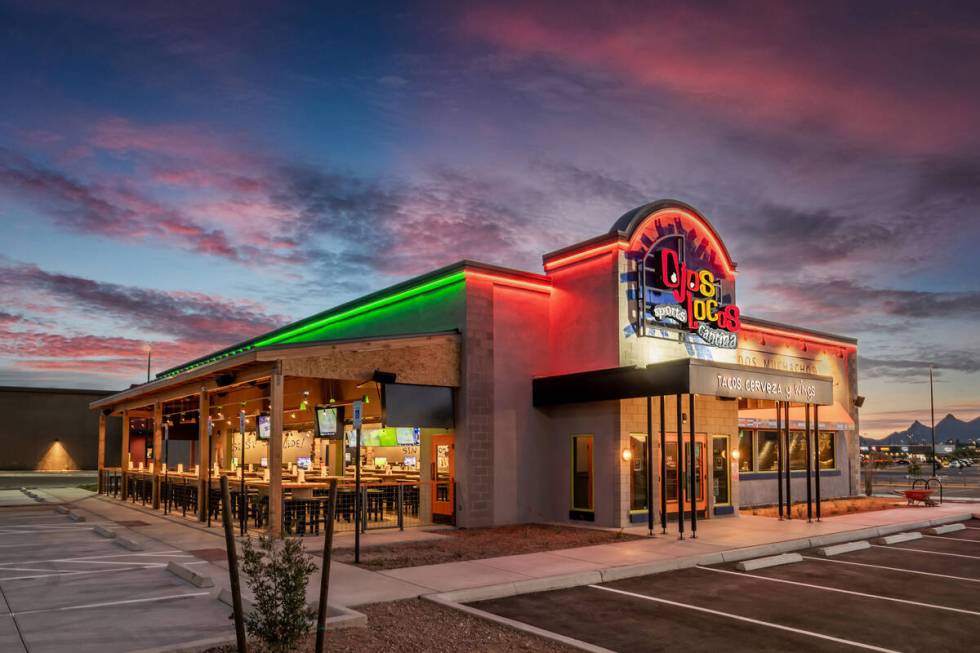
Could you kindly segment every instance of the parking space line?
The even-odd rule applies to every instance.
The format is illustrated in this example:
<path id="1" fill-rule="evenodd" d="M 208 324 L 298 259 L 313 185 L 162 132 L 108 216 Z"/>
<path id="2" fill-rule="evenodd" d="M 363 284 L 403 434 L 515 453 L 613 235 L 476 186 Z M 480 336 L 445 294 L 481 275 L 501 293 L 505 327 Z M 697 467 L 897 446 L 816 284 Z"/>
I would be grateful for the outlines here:
<path id="1" fill-rule="evenodd" d="M 87 575 L 103 573 L 118 573 L 135 570 L 141 570 L 157 568 L 161 568 L 160 566 L 146 565 L 141 565 L 122 569 L 111 569 L 113 570 L 102 569 L 75 571 L 71 571 L 65 570 L 61 572 L 54 571 L 53 573 L 20 576 L 8 577 L 0 577 L 0 584 L 6 581 L 36 579 L 53 577 Z"/>
<path id="2" fill-rule="evenodd" d="M 780 630 L 812 637 L 882 653 L 899 653 L 898 651 L 811 631 L 760 620 L 735 614 L 685 603 L 670 600 L 597 585 L 587 585 L 591 588 L 620 594 L 636 598 L 688 609 Z"/>
<path id="3" fill-rule="evenodd" d="M 887 601 L 910 605 L 954 612 L 976 616 L 980 616 L 980 612 L 971 610 L 916 601 L 861 592 L 857 591 L 790 580 L 716 568 L 702 566 L 698 565 L 697 568 L 708 571 L 746 577 L 798 586 L 825 591 L 841 593 L 860 597 Z"/>
<path id="4" fill-rule="evenodd" d="M 211 592 L 196 592 L 147 598 L 86 604 L 45 609 L 30 610 L 10 613 L 14 617 L 22 615 L 55 612 L 68 611 L 131 604 L 145 603 L 150 602 L 207 596 Z"/>
<path id="5" fill-rule="evenodd" d="M 974 540 L 943 536 L 933 535 L 925 535 L 925 537 L 935 539 L 939 539 L 955 541 L 962 542 L 969 542 L 973 543 L 980 544 L 980 540 Z"/>
<path id="6" fill-rule="evenodd" d="M 159 557 L 163 556 L 178 557 L 194 557 L 180 550 L 169 550 L 171 551 L 136 553 L 125 553 L 102 555 L 83 556 L 72 558 L 64 558 L 33 560 L 23 560 L 0 563 L 0 571 L 7 566 L 21 564 L 32 564 L 48 562 L 71 562 L 81 560 L 87 560 L 122 557 Z"/>
<path id="7" fill-rule="evenodd" d="M 860 566 L 896 571 L 900 572 L 916 574 L 970 582 L 980 583 L 980 579 L 956 576 L 931 572 L 916 570 L 866 563 L 810 556 L 803 556 L 804 559 L 823 562 Z"/>
<path id="8" fill-rule="evenodd" d="M 974 559 L 980 559 L 980 556 L 943 552 L 926 550 L 922 549 L 871 544 L 874 547 L 885 548 L 891 550 L 910 551 L 929 554 Z"/>

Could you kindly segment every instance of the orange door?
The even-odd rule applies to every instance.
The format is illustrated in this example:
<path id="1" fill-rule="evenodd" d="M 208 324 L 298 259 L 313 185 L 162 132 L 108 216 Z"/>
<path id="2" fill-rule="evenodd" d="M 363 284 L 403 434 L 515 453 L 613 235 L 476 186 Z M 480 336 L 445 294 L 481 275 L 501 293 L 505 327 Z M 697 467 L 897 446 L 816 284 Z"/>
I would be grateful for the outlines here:
<path id="1" fill-rule="evenodd" d="M 454 464 L 455 452 L 454 447 L 455 435 L 433 435 L 432 440 L 431 482 L 432 486 L 432 516 L 452 517 L 454 513 Z"/>
<path id="2" fill-rule="evenodd" d="M 667 440 L 666 445 L 666 502 L 668 514 L 678 512 L 677 491 L 677 441 L 671 442 Z M 707 437 L 703 434 L 695 434 L 697 486 L 697 498 L 696 502 L 697 510 L 701 511 L 706 510 L 707 506 L 706 484 L 707 486 L 706 449 Z M 683 494 L 685 503 L 684 507 L 685 511 L 690 511 L 690 444 L 689 435 L 685 434 L 683 447 L 684 481 Z"/>

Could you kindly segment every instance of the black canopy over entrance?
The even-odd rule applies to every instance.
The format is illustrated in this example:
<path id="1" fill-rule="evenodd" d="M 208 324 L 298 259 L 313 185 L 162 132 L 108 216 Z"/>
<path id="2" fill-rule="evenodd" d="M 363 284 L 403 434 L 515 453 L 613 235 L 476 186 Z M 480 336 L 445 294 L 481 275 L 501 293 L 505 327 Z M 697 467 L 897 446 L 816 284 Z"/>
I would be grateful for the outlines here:
<path id="1" fill-rule="evenodd" d="M 779 493 L 779 516 L 783 520 L 785 495 L 786 518 L 791 518 L 792 510 L 789 455 L 790 442 L 789 407 L 792 402 L 805 406 L 806 479 L 808 519 L 812 519 L 813 509 L 811 486 L 813 440 L 818 436 L 818 406 L 833 404 L 833 381 L 831 377 L 784 371 L 776 371 L 696 359 L 681 359 L 639 367 L 632 366 L 537 378 L 533 379 L 533 403 L 535 407 L 645 397 L 647 401 L 647 459 L 653 461 L 652 397 L 660 397 L 660 434 L 661 452 L 666 451 L 665 412 L 667 395 L 676 395 L 677 427 L 677 466 L 678 526 L 680 538 L 684 537 L 683 437 L 683 395 L 689 395 L 689 413 L 690 514 L 692 537 L 696 537 L 697 521 L 697 475 L 693 466 L 696 453 L 694 396 L 699 395 L 774 401 L 778 437 L 777 458 L 777 482 Z M 663 532 L 667 531 L 664 455 L 660 455 L 660 513 Z M 647 464 L 648 528 L 653 535 L 653 491 L 652 464 Z M 818 466 L 816 477 L 816 518 L 820 520 L 820 475 Z M 813 410 L 812 433 L 810 415 L 812 405 Z M 782 481 L 785 467 L 785 494 Z"/>

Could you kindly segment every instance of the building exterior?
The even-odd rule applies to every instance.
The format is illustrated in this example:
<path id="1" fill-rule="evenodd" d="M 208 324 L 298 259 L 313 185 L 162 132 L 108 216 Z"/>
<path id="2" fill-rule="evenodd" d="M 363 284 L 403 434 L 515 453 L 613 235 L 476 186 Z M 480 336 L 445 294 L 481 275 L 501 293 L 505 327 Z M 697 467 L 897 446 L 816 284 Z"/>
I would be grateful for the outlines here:
<path id="1" fill-rule="evenodd" d="M 775 503 L 784 493 L 803 500 L 809 484 L 819 483 L 823 498 L 858 493 L 857 340 L 741 315 L 736 298 L 736 266 L 717 231 L 696 209 L 676 201 L 659 201 L 628 211 L 603 235 L 544 255 L 542 275 L 464 260 L 159 374 L 154 381 L 92 403 L 102 414 L 124 416 L 120 467 L 125 475 L 133 458 L 128 432 L 133 419 L 150 420 L 156 474 L 160 473 L 162 424 L 187 421 L 184 438 L 192 441 L 188 461 L 208 470 L 231 459 L 248 462 L 252 442 L 267 454 L 273 529 L 282 492 L 278 473 L 292 441 L 308 449 L 337 475 L 349 474 L 351 439 L 316 440 L 309 413 L 320 405 L 346 406 L 365 398 L 364 421 L 391 428 L 416 428 L 418 460 L 389 446 L 361 456 L 361 463 L 411 459 L 418 472 L 424 511 L 433 519 L 448 515 L 460 526 L 575 520 L 616 527 L 677 514 L 679 504 L 706 519 L 737 512 L 739 506 Z M 235 437 L 265 413 L 272 422 L 267 445 L 258 434 L 239 448 Z M 448 387 L 450 421 L 425 416 L 439 412 L 439 399 L 423 390 Z M 408 388 L 423 388 L 413 401 L 404 397 Z M 434 485 L 449 478 L 449 490 Z M 353 428 L 348 410 L 345 431 Z"/>
<path id="2" fill-rule="evenodd" d="M 112 394 L 106 391 L 91 390 L 21 387 L 0 387 L 0 413 L 5 417 L 0 424 L 0 470 L 35 470 L 42 471 L 93 470 L 97 468 L 97 417 L 89 408 L 90 403 Z M 117 419 L 109 422 L 108 436 L 110 445 L 117 446 L 121 428 Z"/>

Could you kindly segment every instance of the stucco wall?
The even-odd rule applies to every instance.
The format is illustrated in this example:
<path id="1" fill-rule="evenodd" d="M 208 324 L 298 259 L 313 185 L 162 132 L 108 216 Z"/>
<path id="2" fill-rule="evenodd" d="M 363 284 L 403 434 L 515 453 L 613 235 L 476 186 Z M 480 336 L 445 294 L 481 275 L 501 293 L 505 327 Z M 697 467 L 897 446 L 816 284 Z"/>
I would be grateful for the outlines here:
<path id="1" fill-rule="evenodd" d="M 0 455 L 0 470 L 32 470 L 95 469 L 97 465 L 98 443 L 98 413 L 89 409 L 87 404 L 111 393 L 96 391 L 57 390 L 27 388 L 0 388 Z M 114 464 L 118 457 L 121 428 L 121 419 L 109 417 L 107 421 L 107 435 L 106 458 Z"/>

